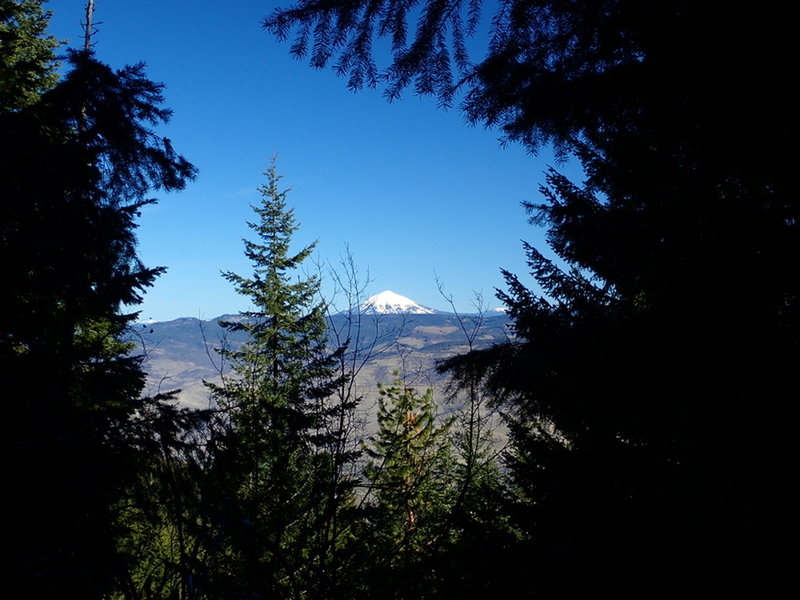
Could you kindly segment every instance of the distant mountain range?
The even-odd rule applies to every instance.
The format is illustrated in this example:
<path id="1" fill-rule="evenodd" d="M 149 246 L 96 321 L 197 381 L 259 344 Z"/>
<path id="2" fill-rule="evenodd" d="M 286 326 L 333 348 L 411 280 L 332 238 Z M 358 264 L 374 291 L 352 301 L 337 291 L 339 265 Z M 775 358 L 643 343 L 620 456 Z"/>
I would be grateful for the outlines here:
<path id="1" fill-rule="evenodd" d="M 350 349 L 355 351 L 354 359 L 362 366 L 356 380 L 361 393 L 369 400 L 377 398 L 377 383 L 389 383 L 394 379 L 393 372 L 400 370 L 410 384 L 423 388 L 431 386 L 442 391 L 444 382 L 433 370 L 437 361 L 468 350 L 467 336 L 474 334 L 474 346 L 483 347 L 506 340 L 511 335 L 508 318 L 504 313 L 493 311 L 482 316 L 468 315 L 458 318 L 453 314 L 434 311 L 394 292 L 386 291 L 367 299 L 356 316 L 340 313 L 329 316 L 329 335 L 332 346 L 350 339 Z M 225 345 L 235 347 L 244 341 L 243 333 L 230 333 L 219 325 L 220 321 L 242 318 L 237 315 L 224 315 L 214 319 L 204 320 L 188 317 L 162 322 L 140 323 L 135 330 L 135 340 L 140 351 L 145 357 L 145 368 L 148 374 L 146 393 L 151 394 L 180 389 L 179 400 L 184 406 L 209 407 L 209 394 L 202 381 L 219 381 L 221 374 L 228 372 L 215 350 Z"/>

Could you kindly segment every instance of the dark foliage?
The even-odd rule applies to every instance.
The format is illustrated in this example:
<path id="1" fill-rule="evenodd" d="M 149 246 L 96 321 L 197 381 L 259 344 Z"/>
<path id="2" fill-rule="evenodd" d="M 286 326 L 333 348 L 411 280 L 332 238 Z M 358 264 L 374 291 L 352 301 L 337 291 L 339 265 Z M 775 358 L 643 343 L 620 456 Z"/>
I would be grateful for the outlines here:
<path id="1" fill-rule="evenodd" d="M 533 150 L 550 141 L 568 146 L 584 140 L 596 146 L 616 139 L 638 137 L 644 145 L 661 151 L 663 159 L 685 152 L 686 158 L 729 165 L 768 164 L 781 156 L 792 111 L 789 78 L 783 77 L 791 38 L 785 9 L 772 2 L 756 11 L 718 1 L 704 2 L 609 0 L 502 0 L 490 9 L 478 0 L 430 0 L 419 4 L 396 0 L 301 0 L 291 7 L 276 10 L 265 20 L 264 27 L 284 40 L 294 34 L 293 55 L 308 58 L 314 67 L 330 66 L 347 77 L 352 88 L 384 84 L 388 97 L 395 97 L 405 88 L 438 96 L 445 104 L 460 92 L 469 121 L 502 128 L 510 140 L 521 141 Z M 663 142 L 684 139 L 688 128 L 675 131 L 664 124 L 691 123 L 695 138 L 706 143 L 664 148 Z M 466 43 L 467 36 L 490 28 L 484 45 Z M 383 53 L 380 38 L 386 38 L 390 52 Z M 385 54 L 387 66 L 377 64 Z M 480 58 L 470 61 L 469 50 Z"/>
<path id="2" fill-rule="evenodd" d="M 169 113 L 160 108 L 162 87 L 147 80 L 141 66 L 114 72 L 87 52 L 69 55 L 70 69 L 64 80 L 23 109 L 0 113 L 4 144 L 0 145 L 0 277 L 6 291 L 0 318 L 0 362 L 10 422 L 4 450 L 9 466 L 14 574 L 30 595 L 100 596 L 121 573 L 124 564 L 115 544 L 115 504 L 135 477 L 140 436 L 132 419 L 146 408 L 139 397 L 144 380 L 139 358 L 129 355 L 124 331 L 136 314 L 123 314 L 124 306 L 136 304 L 161 270 L 144 268 L 136 255 L 135 220 L 149 189 L 179 190 L 195 169 L 148 128 L 168 119 Z"/>
<path id="3" fill-rule="evenodd" d="M 781 599 L 792 592 L 791 547 L 796 521 L 791 479 L 797 448 L 792 408 L 800 371 L 797 203 L 790 189 L 789 146 L 795 120 L 786 66 L 790 54 L 787 10 L 771 3 L 756 10 L 715 2 L 607 0 L 502 0 L 487 24 L 480 0 L 304 0 L 267 18 L 264 26 L 281 37 L 296 36 L 292 52 L 319 67 L 332 63 L 353 88 L 382 84 L 391 99 L 407 88 L 461 105 L 469 121 L 496 127 L 534 152 L 549 143 L 578 156 L 587 176 L 581 186 L 550 170 L 540 204 L 526 204 L 533 223 L 548 227 L 552 256 L 525 245 L 537 292 L 506 271 L 507 291 L 500 293 L 514 321 L 514 339 L 443 363 L 470 394 L 480 393 L 506 412 L 510 444 L 506 462 L 510 485 L 473 444 L 460 465 L 443 459 L 433 472 L 393 449 L 390 423 L 409 425 L 410 439 L 425 442 L 433 416 L 410 405 L 382 413 L 382 431 L 365 474 L 378 495 L 359 497 L 349 425 L 357 400 L 345 395 L 324 345 L 324 314 L 315 277 L 293 283 L 286 277 L 310 252 L 287 253 L 294 224 L 271 169 L 256 229 L 261 241 L 246 243 L 254 277 L 227 276 L 258 308 L 228 325 L 251 336 L 241 351 L 227 351 L 238 375 L 217 389 L 223 433 L 199 441 L 207 417 L 171 407 L 170 396 L 142 400 L 141 360 L 129 355 L 124 333 L 135 315 L 126 313 L 161 271 L 143 266 L 136 253 L 135 220 L 151 189 L 180 190 L 195 170 L 152 130 L 170 117 L 158 86 L 147 79 L 141 64 L 114 72 L 87 52 L 70 53 L 68 74 L 57 84 L 40 2 L 0 2 L 0 276 L 5 292 L 0 313 L 0 368 L 9 419 L 4 444 L 13 584 L 31 597 L 104 597 L 113 589 L 126 597 L 195 597 L 220 593 L 288 597 L 714 597 L 737 594 Z M 467 37 L 489 26 L 486 54 L 473 64 Z M 387 66 L 379 66 L 380 38 L 387 38 Z"/>
<path id="4" fill-rule="evenodd" d="M 578 156 L 588 178 L 582 187 L 551 171 L 541 205 L 527 205 L 535 223 L 547 226 L 554 259 L 526 246 L 538 293 L 507 272 L 508 291 L 502 294 L 515 321 L 517 340 L 444 364 L 465 382 L 480 371 L 488 388 L 509 411 L 513 452 L 508 461 L 519 496 L 508 512 L 524 534 L 516 547 L 516 574 L 529 565 L 539 576 L 520 580 L 530 595 L 682 597 L 740 592 L 784 596 L 791 582 L 786 547 L 794 520 L 787 478 L 796 449 L 791 430 L 792 395 L 798 384 L 798 274 L 792 257 L 798 255 L 798 204 L 791 191 L 790 142 L 795 120 L 786 68 L 791 51 L 788 13 L 774 2 L 756 9 L 717 2 L 558 1 L 511 0 L 497 4 L 485 57 L 475 64 L 449 60 L 448 50 L 458 49 L 457 12 L 465 23 L 476 5 L 457 1 L 399 2 L 344 2 L 320 0 L 273 12 L 265 27 L 283 38 L 295 31 L 294 53 L 321 67 L 329 62 L 350 77 L 350 86 L 384 83 L 390 98 L 409 85 L 449 103 L 459 86 L 467 120 L 502 129 L 506 137 L 535 151 L 548 143 Z M 389 67 L 378 71 L 371 42 L 382 35 L 393 40 Z M 406 44 L 407 19 L 418 18 L 416 32 Z"/>

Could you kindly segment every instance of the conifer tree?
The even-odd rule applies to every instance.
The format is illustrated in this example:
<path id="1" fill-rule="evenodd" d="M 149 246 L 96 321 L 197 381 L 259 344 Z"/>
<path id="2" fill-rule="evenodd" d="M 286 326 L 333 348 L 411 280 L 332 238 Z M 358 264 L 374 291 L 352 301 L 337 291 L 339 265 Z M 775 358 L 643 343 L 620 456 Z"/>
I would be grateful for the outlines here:
<path id="1" fill-rule="evenodd" d="M 400 598 L 426 598 L 436 587 L 435 576 L 428 572 L 432 557 L 449 532 L 448 514 L 453 502 L 454 488 L 453 482 L 454 466 L 448 435 L 451 422 L 438 423 L 432 388 L 428 388 L 422 396 L 398 378 L 391 386 L 380 386 L 377 420 L 379 429 L 365 444 L 366 455 L 370 458 L 364 472 L 370 492 L 369 503 L 374 537 L 370 543 L 373 565 L 368 579 L 373 597 Z"/>
<path id="2" fill-rule="evenodd" d="M 58 79 L 55 69 L 56 61 L 54 53 L 59 44 L 55 38 L 45 34 L 50 14 L 42 9 L 43 0 L 0 0 L 0 112 L 18 110 L 36 102 L 42 93 L 55 85 Z"/>
<path id="3" fill-rule="evenodd" d="M 800 371 L 800 281 L 793 257 L 800 254 L 799 205 L 793 187 L 791 128 L 796 112 L 785 71 L 793 37 L 786 7 L 776 2 L 758 11 L 717 2 L 633 2 L 625 0 L 512 0 L 496 3 L 485 57 L 478 65 L 468 62 L 463 35 L 476 30 L 481 2 L 455 0 L 351 2 L 336 0 L 303 0 L 266 18 L 265 26 L 282 38 L 296 33 L 292 52 L 320 67 L 332 61 L 354 88 L 386 81 L 390 98 L 409 86 L 449 103 L 461 89 L 466 118 L 502 129 L 505 137 L 535 151 L 550 142 L 576 155 L 587 176 L 583 186 L 550 171 L 542 205 L 528 204 L 533 224 L 547 226 L 555 262 L 537 248 L 525 247 L 538 290 L 507 272 L 508 291 L 501 294 L 515 323 L 515 340 L 446 364 L 465 382 L 477 373 L 513 418 L 511 468 L 521 501 L 513 512 L 530 537 L 517 547 L 518 573 L 538 564 L 542 576 L 520 580 L 541 596 L 637 596 L 646 588 L 668 596 L 741 594 L 785 596 L 794 579 L 786 553 L 795 502 L 786 475 L 797 452 L 791 407 Z M 381 36 L 392 40 L 391 65 L 379 73 L 373 41 Z"/>
<path id="4" fill-rule="evenodd" d="M 332 519 L 330 502 L 340 502 L 340 494 L 329 494 L 333 467 L 330 454 L 324 451 L 329 434 L 326 401 L 336 385 L 331 354 L 327 349 L 325 306 L 320 300 L 318 276 L 297 276 L 297 272 L 314 248 L 313 244 L 292 253 L 291 238 L 297 227 L 292 209 L 286 207 L 287 190 L 281 190 L 274 163 L 266 171 L 267 183 L 258 188 L 263 202 L 253 208 L 259 220 L 248 224 L 257 235 L 257 240 L 245 242 L 245 253 L 254 268 L 251 276 L 223 273 L 241 295 L 248 297 L 254 307 L 222 325 L 229 330 L 247 333 L 247 341 L 238 349 L 222 349 L 223 356 L 231 362 L 232 371 L 223 384 L 210 386 L 226 423 L 215 442 L 215 484 L 230 497 L 220 499 L 224 522 L 218 521 L 219 532 L 227 542 L 224 570 L 228 581 L 218 580 L 215 585 L 230 592 L 262 594 L 269 597 L 297 598 L 314 596 L 325 584 L 320 574 L 333 541 L 325 537 L 327 519 Z"/>
<path id="5" fill-rule="evenodd" d="M 154 434 L 142 416 L 159 405 L 140 398 L 144 380 L 140 357 L 130 355 L 125 331 L 137 314 L 129 311 L 162 270 L 141 265 L 136 249 L 136 219 L 151 189 L 178 190 L 193 176 L 196 169 L 153 132 L 152 127 L 169 119 L 170 111 L 163 108 L 162 86 L 147 79 L 142 65 L 115 71 L 98 61 L 91 52 L 70 52 L 65 76 L 52 86 L 52 40 L 43 34 L 46 16 L 37 2 L 2 3 L 2 50 L 6 62 L 0 70 L 0 130 L 3 136 L 0 153 L 0 277 L 4 284 L 4 306 L 0 314 L 0 366 L 8 408 L 9 435 L 4 439 L 13 519 L 9 544 L 15 548 L 11 571 L 28 596 L 43 597 L 54 595 L 100 597 L 125 575 L 125 556 L 117 544 L 119 503 L 139 475 L 147 437 Z"/>

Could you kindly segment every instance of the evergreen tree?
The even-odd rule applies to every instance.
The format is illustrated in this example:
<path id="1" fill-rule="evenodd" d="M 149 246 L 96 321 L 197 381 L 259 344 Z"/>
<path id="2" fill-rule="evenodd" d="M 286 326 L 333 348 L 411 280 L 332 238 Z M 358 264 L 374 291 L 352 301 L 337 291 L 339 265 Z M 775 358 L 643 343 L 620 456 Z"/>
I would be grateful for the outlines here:
<path id="1" fill-rule="evenodd" d="M 621 202 L 604 203 L 554 173 L 545 192 L 549 203 L 532 209 L 537 217 L 552 220 L 551 243 L 572 270 L 563 270 L 531 246 L 526 247 L 532 272 L 545 295 L 537 296 L 508 272 L 509 292 L 502 295 L 515 322 L 516 340 L 448 363 L 459 378 L 482 371 L 486 385 L 512 409 L 510 466 L 520 501 L 513 510 L 517 524 L 529 537 L 516 553 L 540 564 L 549 576 L 536 582 L 541 592 L 592 596 L 601 592 L 635 596 L 637 590 L 659 584 L 660 595 L 682 596 L 686 587 L 715 594 L 724 589 L 770 590 L 779 595 L 787 590 L 789 566 L 780 548 L 786 543 L 782 529 L 792 518 L 784 475 L 793 445 L 780 420 L 797 371 L 796 328 L 790 305 L 767 301 L 772 281 L 760 287 L 758 299 L 732 292 L 738 278 L 733 266 L 745 267 L 750 261 L 742 247 L 734 252 L 726 235 L 707 246 L 686 232 L 679 236 L 671 209 L 655 203 L 634 213 Z M 673 230 L 643 256 L 620 247 L 630 226 L 642 238 L 635 248 L 649 247 L 648 234 Z M 752 430 L 753 410 L 771 424 L 765 429 Z M 677 256 L 694 257 L 698 264 L 672 263 Z M 660 580 L 666 567 L 674 575 L 666 582 Z M 693 222 L 707 237 L 714 230 Z M 791 242 L 787 231 L 773 243 Z M 693 289 L 698 296 L 684 297 L 684 289 Z M 617 225 L 595 230 L 601 222 Z M 593 271 L 606 275 L 593 281 Z"/>
<path id="2" fill-rule="evenodd" d="M 44 91 L 52 88 L 57 82 L 55 50 L 60 43 L 53 37 L 45 34 L 50 13 L 43 11 L 43 0 L 0 0 L 0 112 L 19 110 L 36 102 Z"/>
<path id="3" fill-rule="evenodd" d="M 273 163 L 266 172 L 267 183 L 259 188 L 263 203 L 253 208 L 259 219 L 250 225 L 259 239 L 245 242 L 245 253 L 254 266 L 250 278 L 227 271 L 224 275 L 242 295 L 249 297 L 254 308 L 223 324 L 229 331 L 243 331 L 249 336 L 241 348 L 221 350 L 224 357 L 231 361 L 233 373 L 223 384 L 210 386 L 226 425 L 215 441 L 214 485 L 220 493 L 217 526 L 227 545 L 220 560 L 225 564 L 213 570 L 219 579 L 211 585 L 216 592 L 260 594 L 273 597 L 298 598 L 324 596 L 331 577 L 327 563 L 334 540 L 328 537 L 328 524 L 347 495 L 329 489 L 336 466 L 325 447 L 329 440 L 327 399 L 336 387 L 331 353 L 327 350 L 325 307 L 319 299 L 319 279 L 315 276 L 295 278 L 295 274 L 313 250 L 313 244 L 293 253 L 290 249 L 292 235 L 297 229 L 293 210 L 286 207 L 286 191 L 279 190 L 279 178 Z"/>
<path id="4" fill-rule="evenodd" d="M 69 53 L 69 71 L 50 89 L 52 39 L 40 36 L 44 26 L 37 2 L 13 5 L 18 15 L 3 20 L 3 52 L 12 51 L 11 67 L 1 72 L 4 95 L 0 123 L 4 143 L 0 147 L 0 272 L 6 291 L 0 324 L 0 367 L 5 384 L 10 434 L 4 439 L 14 523 L 9 542 L 15 549 L 11 571 L 29 595 L 101 596 L 125 573 L 125 558 L 116 545 L 119 502 L 138 475 L 143 427 L 137 416 L 146 412 L 146 401 L 139 398 L 144 381 L 140 358 L 131 356 L 125 330 L 136 315 L 123 310 L 136 303 L 161 270 L 144 268 L 136 254 L 135 221 L 150 189 L 181 190 L 195 169 L 150 129 L 171 115 L 162 105 L 162 86 L 148 80 L 141 65 L 115 72 L 95 59 L 91 52 Z M 25 43 L 4 45 L 11 38 Z"/>
<path id="5" fill-rule="evenodd" d="M 368 572 L 371 597 L 400 598 L 432 597 L 439 586 L 434 573 L 430 572 L 433 558 L 450 533 L 448 515 L 454 499 L 454 467 L 448 434 L 451 422 L 438 423 L 432 389 L 428 388 L 422 396 L 399 379 L 391 386 L 380 386 L 377 417 L 378 429 L 364 446 L 370 460 L 365 469 L 365 475 L 369 489 L 371 519 L 374 534 L 370 543 L 372 565 Z"/>
<path id="6" fill-rule="evenodd" d="M 480 3 L 454 0 L 424 2 L 414 37 L 407 43 L 407 20 L 418 5 L 388 0 L 379 3 L 312 0 L 275 13 L 265 21 L 270 30 L 286 37 L 297 26 L 294 54 L 309 54 L 316 67 L 335 59 L 354 87 L 386 80 L 390 97 L 409 86 L 449 102 L 460 83 L 467 119 L 503 129 L 506 136 L 536 151 L 549 142 L 576 153 L 587 175 L 581 187 L 550 171 L 542 204 L 528 204 L 533 223 L 547 225 L 555 262 L 540 249 L 525 246 L 538 290 L 530 290 L 510 272 L 504 298 L 515 321 L 516 340 L 445 365 L 467 381 L 477 373 L 513 417 L 511 467 L 520 500 L 513 508 L 514 520 L 529 537 L 517 545 L 517 572 L 537 564 L 542 576 L 520 580 L 533 593 L 583 596 L 661 594 L 673 597 L 734 593 L 785 595 L 792 577 L 785 548 L 794 504 L 786 476 L 797 448 L 789 425 L 793 390 L 797 388 L 800 279 L 791 259 L 800 249 L 798 203 L 791 189 L 790 142 L 794 113 L 784 59 L 791 51 L 788 13 L 776 3 L 757 11 L 721 3 L 513 0 L 497 4 L 486 57 L 477 66 L 459 58 L 454 79 L 449 56 L 465 58 L 463 39 Z M 372 54 L 373 35 L 389 35 L 393 45 L 393 63 L 379 75 Z"/>
<path id="7" fill-rule="evenodd" d="M 135 475 L 115 507 L 116 545 L 126 561 L 109 598 L 131 600 L 163 598 L 201 598 L 204 549 L 198 525 L 202 522 L 202 484 L 208 459 L 208 430 L 214 412 L 182 408 L 175 398 L 177 391 L 144 398 L 134 417 L 126 424 L 126 438 L 130 453 L 134 453 Z"/>
<path id="8" fill-rule="evenodd" d="M 505 447 L 503 430 L 496 421 L 497 417 L 479 377 L 475 376 L 452 381 L 459 391 L 450 401 L 457 406 L 450 439 L 456 460 L 450 476 L 454 487 L 451 513 L 446 517 L 453 532 L 444 542 L 436 567 L 440 577 L 440 597 L 477 598 L 514 596 L 514 591 L 507 588 L 503 579 L 486 575 L 502 572 L 509 563 L 508 549 L 513 546 L 517 532 L 511 522 L 508 503 L 508 478 L 503 471 L 500 457 Z"/>

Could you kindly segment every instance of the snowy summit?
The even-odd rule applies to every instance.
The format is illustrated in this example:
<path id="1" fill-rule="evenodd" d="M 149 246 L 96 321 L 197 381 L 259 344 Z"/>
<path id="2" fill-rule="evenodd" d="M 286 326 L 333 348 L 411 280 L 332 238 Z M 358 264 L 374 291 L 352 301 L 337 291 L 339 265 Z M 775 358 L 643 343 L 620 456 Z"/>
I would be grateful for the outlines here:
<path id="1" fill-rule="evenodd" d="M 425 307 L 406 297 L 388 290 L 384 291 L 372 296 L 360 307 L 362 311 L 383 314 L 435 314 L 434 310 Z"/>

